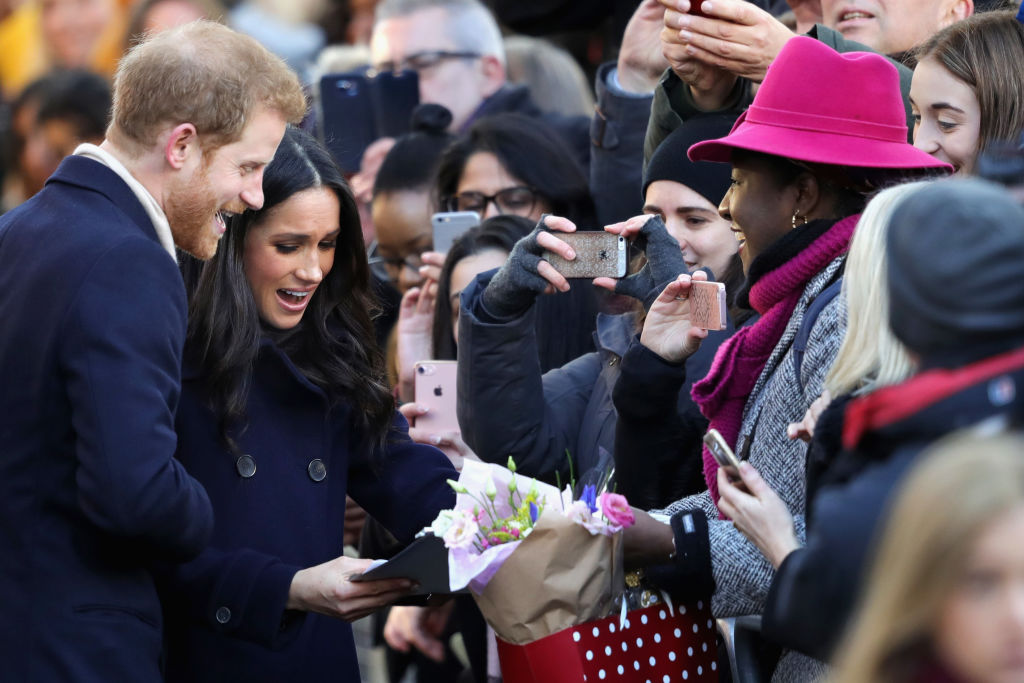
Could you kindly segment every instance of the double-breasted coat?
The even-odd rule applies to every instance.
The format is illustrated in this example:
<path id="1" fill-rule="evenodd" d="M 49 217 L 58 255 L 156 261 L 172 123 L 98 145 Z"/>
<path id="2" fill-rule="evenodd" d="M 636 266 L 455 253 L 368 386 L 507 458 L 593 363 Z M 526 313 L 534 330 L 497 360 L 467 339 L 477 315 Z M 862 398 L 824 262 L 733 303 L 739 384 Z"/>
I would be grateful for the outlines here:
<path id="1" fill-rule="evenodd" d="M 346 492 L 397 536 L 407 540 L 433 521 L 440 509 L 454 507 L 455 496 L 445 479 L 458 477 L 447 458 L 438 449 L 409 441 L 405 419 L 396 412 L 389 446 L 368 457 L 355 447 L 362 435 L 353 425 L 351 410 L 345 402 L 331 406 L 325 393 L 303 376 L 282 350 L 265 338 L 256 361 L 248 401 L 246 426 L 235 435 L 239 452 L 231 453 L 221 441 L 218 422 L 205 399 L 202 379 L 186 366 L 181 406 L 178 413 L 179 459 L 208 490 L 215 512 L 215 528 L 210 547 L 195 560 L 177 567 L 164 586 L 168 638 L 167 673 L 168 681 L 304 681 L 357 681 L 360 677 L 349 623 L 325 615 L 284 610 L 289 587 L 296 572 L 342 555 Z"/>

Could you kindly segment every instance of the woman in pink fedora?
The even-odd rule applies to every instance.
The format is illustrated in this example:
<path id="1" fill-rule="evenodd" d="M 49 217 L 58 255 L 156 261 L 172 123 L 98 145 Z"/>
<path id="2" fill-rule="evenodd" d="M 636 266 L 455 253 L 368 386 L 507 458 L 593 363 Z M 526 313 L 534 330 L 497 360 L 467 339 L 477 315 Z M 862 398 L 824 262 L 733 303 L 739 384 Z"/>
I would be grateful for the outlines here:
<path id="1" fill-rule="evenodd" d="M 719 207 L 738 239 L 746 281 L 739 295 L 759 315 L 720 347 L 708 376 L 693 384 L 693 396 L 705 416 L 740 459 L 753 464 L 796 520 L 791 544 L 803 543 L 805 442 L 787 437 L 789 423 L 799 422 L 822 391 L 824 378 L 837 352 L 845 330 L 845 306 L 837 293 L 848 245 L 868 195 L 877 188 L 927 174 L 947 174 L 951 167 L 907 143 L 907 131 L 896 69 L 880 55 L 865 53 L 840 54 L 814 39 L 799 37 L 790 40 L 770 68 L 752 104 L 725 138 L 701 142 L 689 148 L 690 159 L 732 163 L 732 185 Z M 778 558 L 771 552 L 763 554 L 719 510 L 719 466 L 705 447 L 702 454 L 708 491 L 678 501 L 658 513 L 670 516 L 671 525 L 659 524 L 646 515 L 626 536 L 627 559 L 646 567 L 646 575 L 684 600 L 710 596 L 715 617 L 761 614 Z M 629 390 L 620 383 L 682 373 L 683 363 L 698 347 L 708 332 L 691 326 L 688 296 L 692 280 L 704 279 L 703 273 L 681 276 L 664 290 L 650 310 L 639 340 L 624 358 L 617 393 Z M 813 661 L 794 653 L 784 656 L 776 673 L 783 680 L 802 680 Z M 615 444 L 637 455 L 646 452 L 645 443 Z"/>

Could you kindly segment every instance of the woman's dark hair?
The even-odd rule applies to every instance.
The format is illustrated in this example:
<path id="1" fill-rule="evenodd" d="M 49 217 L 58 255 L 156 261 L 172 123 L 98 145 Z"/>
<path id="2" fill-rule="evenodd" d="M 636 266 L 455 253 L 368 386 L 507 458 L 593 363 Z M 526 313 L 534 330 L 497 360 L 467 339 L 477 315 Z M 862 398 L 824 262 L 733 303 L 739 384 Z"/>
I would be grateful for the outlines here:
<path id="1" fill-rule="evenodd" d="M 465 258 L 490 250 L 497 250 L 509 254 L 516 242 L 530 232 L 533 226 L 528 220 L 513 216 L 496 216 L 469 230 L 454 242 L 446 256 L 439 278 L 432 333 L 432 344 L 435 360 L 455 360 L 457 356 L 457 347 L 453 334 L 451 296 L 451 275 L 456 265 Z"/>
<path id="2" fill-rule="evenodd" d="M 443 206 L 447 198 L 455 195 L 467 161 L 474 153 L 487 152 L 494 154 L 509 174 L 519 179 L 544 199 L 550 207 L 552 214 L 570 218 L 582 228 L 588 227 L 595 222 L 595 208 L 589 192 L 587 177 L 576 161 L 573 153 L 551 128 L 543 122 L 518 114 L 504 113 L 485 117 L 471 126 L 467 133 L 450 146 L 442 157 L 437 177 L 437 206 Z"/>
<path id="3" fill-rule="evenodd" d="M 262 336 L 271 336 L 308 380 L 325 391 L 333 404 L 343 399 L 351 404 L 355 427 L 365 435 L 359 447 L 369 450 L 385 443 L 394 412 L 394 400 L 386 385 L 383 357 L 376 343 L 370 312 L 375 309 L 356 203 L 345 180 L 327 152 L 309 134 L 290 126 L 263 176 L 264 207 L 233 217 L 215 257 L 205 266 L 190 303 L 186 358 L 200 370 L 212 409 L 218 415 L 221 435 L 230 450 L 238 451 L 232 436 L 245 429 L 247 398 Z M 272 220 L 275 208 L 298 193 L 315 187 L 332 190 L 340 202 L 340 228 L 333 265 L 317 289 L 299 325 L 285 333 L 264 327 L 244 271 L 244 248 L 247 231 L 264 220 Z"/>
<path id="4" fill-rule="evenodd" d="M 452 121 L 452 116 L 448 109 L 440 105 L 428 103 L 419 105 L 412 114 L 411 132 L 398 138 L 384 159 L 376 176 L 373 191 L 374 198 L 380 193 L 406 191 L 431 191 L 436 181 L 438 165 L 445 149 L 456 137 L 446 132 Z"/>
<path id="5" fill-rule="evenodd" d="M 83 70 L 66 70 L 52 73 L 50 89 L 40 98 L 36 125 L 41 125 L 47 121 L 56 119 L 66 121 L 74 126 L 76 136 L 83 140 L 102 139 L 109 121 L 112 99 L 112 95 L 109 83 L 102 76 Z"/>

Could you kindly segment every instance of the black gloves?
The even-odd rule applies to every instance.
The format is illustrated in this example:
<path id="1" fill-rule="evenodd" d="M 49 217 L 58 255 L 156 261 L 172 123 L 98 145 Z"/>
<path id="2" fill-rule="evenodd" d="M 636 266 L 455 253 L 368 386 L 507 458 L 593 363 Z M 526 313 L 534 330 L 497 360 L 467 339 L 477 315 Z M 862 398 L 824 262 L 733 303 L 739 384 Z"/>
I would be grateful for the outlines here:
<path id="1" fill-rule="evenodd" d="M 538 274 L 538 268 L 544 248 L 538 244 L 537 237 L 543 231 L 548 231 L 545 224 L 546 213 L 532 232 L 517 242 L 505 263 L 493 277 L 482 294 L 482 303 L 488 313 L 499 319 L 511 319 L 523 314 L 528 310 L 535 300 L 549 285 L 548 281 Z"/>
<path id="2" fill-rule="evenodd" d="M 668 232 L 662 219 L 655 215 L 646 222 L 637 235 L 634 242 L 646 255 L 647 262 L 640 271 L 618 281 L 615 288 L 616 293 L 627 295 L 641 301 L 647 311 L 667 285 L 681 274 L 689 272 L 681 251 L 679 243 Z"/>

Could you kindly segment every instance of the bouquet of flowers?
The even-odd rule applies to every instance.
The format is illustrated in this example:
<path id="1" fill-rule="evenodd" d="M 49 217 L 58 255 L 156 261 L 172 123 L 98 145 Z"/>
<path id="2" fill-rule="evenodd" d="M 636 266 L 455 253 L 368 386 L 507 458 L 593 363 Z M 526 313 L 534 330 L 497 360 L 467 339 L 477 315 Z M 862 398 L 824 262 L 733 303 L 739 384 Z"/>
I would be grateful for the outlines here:
<path id="1" fill-rule="evenodd" d="M 469 586 L 483 614 L 499 636 L 509 643 L 528 643 L 576 624 L 608 615 L 624 585 L 621 555 L 621 530 L 634 522 L 632 511 L 624 497 L 591 485 L 585 487 L 577 500 L 569 486 L 562 490 L 516 473 L 515 464 L 510 457 L 507 469 L 496 465 L 467 461 L 457 482 L 450 482 L 457 494 L 455 509 L 442 511 L 429 529 L 443 539 L 448 550 L 450 589 L 456 591 Z"/>

